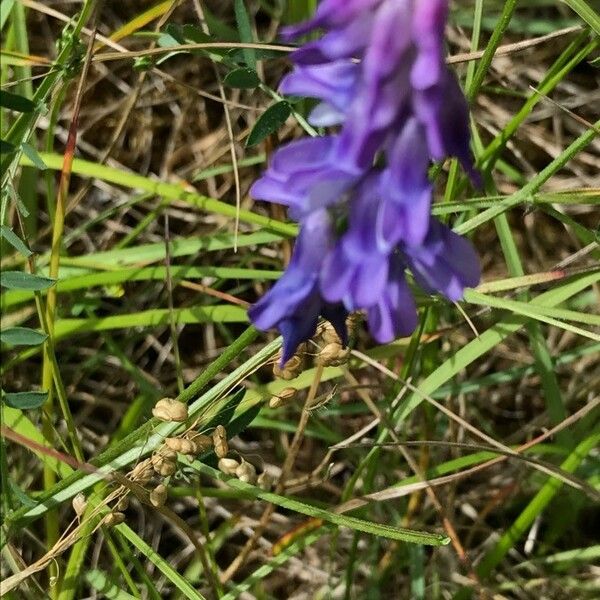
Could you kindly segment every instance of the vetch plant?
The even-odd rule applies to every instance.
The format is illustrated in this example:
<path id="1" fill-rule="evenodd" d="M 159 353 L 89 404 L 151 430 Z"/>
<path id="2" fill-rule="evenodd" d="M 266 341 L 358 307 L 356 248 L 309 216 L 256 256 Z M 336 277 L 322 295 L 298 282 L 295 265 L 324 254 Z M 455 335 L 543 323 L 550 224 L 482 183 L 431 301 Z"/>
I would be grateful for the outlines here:
<path id="1" fill-rule="evenodd" d="M 444 62 L 444 30 L 448 9 L 448 0 L 323 0 L 311 20 L 281 31 L 288 41 L 319 29 L 325 33 L 319 39 L 310 41 L 292 53 L 293 71 L 284 78 L 279 89 L 286 94 L 313 97 L 320 101 L 308 116 L 314 126 L 337 128 L 333 134 L 293 141 L 276 151 L 266 172 L 250 189 L 254 197 L 288 206 L 290 216 L 300 223 L 300 231 L 289 266 L 275 286 L 249 310 L 254 325 L 263 330 L 276 327 L 284 337 L 282 365 L 293 355 L 297 347 L 315 334 L 319 315 L 330 321 L 344 344 L 347 339 L 345 320 L 350 311 L 365 310 L 371 335 L 381 344 L 411 333 L 417 325 L 417 310 L 404 271 L 410 270 L 416 283 L 429 294 L 440 293 L 452 301 L 461 300 L 465 288 L 476 286 L 480 278 L 479 260 L 471 244 L 431 216 L 433 186 L 427 174 L 430 162 L 455 156 L 477 186 L 480 178 L 473 167 L 469 147 L 468 107 L 457 80 Z"/>

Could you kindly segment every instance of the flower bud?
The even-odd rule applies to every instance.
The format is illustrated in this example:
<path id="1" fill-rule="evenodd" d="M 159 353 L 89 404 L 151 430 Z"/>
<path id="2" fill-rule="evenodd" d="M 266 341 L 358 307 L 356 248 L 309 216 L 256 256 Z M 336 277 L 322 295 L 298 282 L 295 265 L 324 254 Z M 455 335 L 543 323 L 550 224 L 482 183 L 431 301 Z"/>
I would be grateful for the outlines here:
<path id="1" fill-rule="evenodd" d="M 213 432 L 213 442 L 215 453 L 218 458 L 223 458 L 228 454 L 229 450 L 226 431 L 223 425 L 218 425 Z"/>
<path id="2" fill-rule="evenodd" d="M 290 380 L 295 378 L 302 372 L 303 364 L 303 359 L 298 354 L 294 354 L 281 368 L 278 362 L 275 363 L 273 367 L 273 372 L 274 376 L 284 380 Z"/>
<path id="3" fill-rule="evenodd" d="M 167 496 L 167 487 L 163 484 L 159 484 L 150 492 L 149 497 L 151 504 L 156 507 L 164 506 Z"/>
<path id="4" fill-rule="evenodd" d="M 163 398 L 157 402 L 152 411 L 153 415 L 160 420 L 167 422 L 184 422 L 188 417 L 188 409 L 187 405 L 174 399 L 168 398 Z"/>

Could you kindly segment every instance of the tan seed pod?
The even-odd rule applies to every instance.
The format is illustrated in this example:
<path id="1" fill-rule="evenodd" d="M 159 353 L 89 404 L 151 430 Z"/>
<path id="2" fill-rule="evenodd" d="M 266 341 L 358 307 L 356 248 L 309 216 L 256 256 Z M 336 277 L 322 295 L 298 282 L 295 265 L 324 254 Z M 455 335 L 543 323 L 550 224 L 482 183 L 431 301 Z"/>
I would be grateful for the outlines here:
<path id="1" fill-rule="evenodd" d="M 124 522 L 125 517 L 124 513 L 116 511 L 118 512 L 112 512 L 106 515 L 103 520 L 103 524 L 110 527 L 117 525 Z"/>
<path id="2" fill-rule="evenodd" d="M 295 378 L 302 372 L 303 364 L 303 359 L 297 353 L 280 368 L 278 360 L 273 367 L 273 375 L 284 380 L 290 380 Z"/>
<path id="3" fill-rule="evenodd" d="M 130 478 L 134 481 L 143 485 L 149 481 L 152 476 L 153 471 L 153 467 L 151 459 L 145 459 L 136 465 L 130 473 Z"/>
<path id="4" fill-rule="evenodd" d="M 188 409 L 187 405 L 172 398 L 163 398 L 157 402 L 152 410 L 152 414 L 157 418 L 163 421 L 170 422 L 184 422 L 188 417 Z"/>
<path id="5" fill-rule="evenodd" d="M 273 477 L 266 471 L 264 471 L 258 476 L 257 481 L 258 486 L 262 489 L 268 491 L 272 488 L 274 481 Z"/>
<path id="6" fill-rule="evenodd" d="M 203 453 L 211 448 L 213 444 L 213 440 L 210 436 L 196 432 L 189 432 L 185 437 L 194 443 L 196 449 L 194 454 L 199 454 Z"/>
<path id="7" fill-rule="evenodd" d="M 289 387 L 285 388 L 275 395 L 271 397 L 269 403 L 269 407 L 273 409 L 277 408 L 287 403 L 294 399 L 297 394 L 297 388 Z"/>
<path id="8" fill-rule="evenodd" d="M 325 366 L 337 366 L 343 364 L 347 359 L 349 355 L 349 348 L 344 348 L 338 343 L 329 343 L 322 349 L 318 355 L 318 361 Z"/>
<path id="9" fill-rule="evenodd" d="M 152 465 L 155 471 L 160 475 L 164 477 L 172 475 L 176 470 L 176 463 L 174 459 L 176 456 L 176 452 L 170 451 L 174 455 L 173 457 L 165 456 L 161 453 L 157 453 L 152 456 Z"/>
<path id="10" fill-rule="evenodd" d="M 319 332 L 320 333 L 320 337 L 324 344 L 335 343 L 341 345 L 341 340 L 334 328 L 329 322 L 323 323 Z"/>
<path id="11" fill-rule="evenodd" d="M 126 510 L 129 507 L 130 501 L 129 495 L 123 495 L 114 506 L 114 510 L 118 512 L 122 512 Z"/>
<path id="12" fill-rule="evenodd" d="M 222 425 L 218 425 L 213 432 L 213 442 L 215 453 L 218 458 L 224 458 L 227 454 L 229 452 L 229 448 L 227 438 L 227 434 L 225 429 Z"/>
<path id="13" fill-rule="evenodd" d="M 194 442 L 188 439 L 184 438 L 177 438 L 174 437 L 165 439 L 165 444 L 167 447 L 175 452 L 178 452 L 184 454 L 196 454 L 196 446 Z"/>
<path id="14" fill-rule="evenodd" d="M 163 484 L 159 484 L 150 492 L 149 497 L 151 504 L 156 507 L 164 506 L 167 498 L 167 487 Z"/>
<path id="15" fill-rule="evenodd" d="M 84 513 L 87 507 L 87 501 L 83 493 L 79 492 L 72 500 L 72 505 L 75 512 L 79 519 Z"/>
<path id="16" fill-rule="evenodd" d="M 237 460 L 230 458 L 221 458 L 218 462 L 218 468 L 224 473 L 228 475 L 236 475 L 236 469 L 241 465 Z"/>
<path id="17" fill-rule="evenodd" d="M 239 480 L 247 483 L 254 484 L 256 481 L 256 470 L 254 466 L 250 463 L 243 460 L 241 464 L 236 469 L 235 473 Z"/>

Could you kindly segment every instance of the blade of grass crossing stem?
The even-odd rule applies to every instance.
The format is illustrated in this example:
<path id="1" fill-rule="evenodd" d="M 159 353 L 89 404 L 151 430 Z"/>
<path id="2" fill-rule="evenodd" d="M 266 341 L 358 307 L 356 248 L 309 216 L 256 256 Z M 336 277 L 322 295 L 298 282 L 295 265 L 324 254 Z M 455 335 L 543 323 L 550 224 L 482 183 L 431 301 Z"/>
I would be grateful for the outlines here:
<path id="1" fill-rule="evenodd" d="M 83 176 L 93 177 L 109 183 L 123 186 L 127 188 L 143 190 L 168 199 L 186 202 L 203 210 L 234 218 L 236 217 L 236 207 L 231 205 L 197 193 L 189 191 L 178 184 L 171 184 L 158 181 L 139 175 L 81 159 L 74 159 L 72 167 L 72 173 Z M 241 221 L 260 226 L 288 237 L 295 236 L 297 232 L 297 225 L 286 223 L 245 210 L 239 210 L 239 217 Z M 40 153 L 42 159 L 49 169 L 60 170 L 62 163 L 61 155 Z M 20 162 L 24 165 L 32 165 L 27 157 L 22 157 Z"/>
<path id="2" fill-rule="evenodd" d="M 288 497 L 266 491 L 260 488 L 225 475 L 219 471 L 199 461 L 196 461 L 190 466 L 201 473 L 224 482 L 229 486 L 253 497 L 258 498 L 286 509 L 311 517 L 324 520 L 338 526 L 345 527 L 380 537 L 418 544 L 437 546 L 447 544 L 450 540 L 443 535 L 423 532 L 381 524 L 337 513 L 304 503 Z"/>
<path id="3" fill-rule="evenodd" d="M 508 27 L 517 4 L 517 0 L 505 0 L 503 7 L 502 12 L 489 40 L 487 44 L 483 55 L 478 64 L 472 79 L 471 84 L 467 92 L 468 101 L 472 101 L 478 93 L 489 69 L 495 53 L 505 32 Z"/>

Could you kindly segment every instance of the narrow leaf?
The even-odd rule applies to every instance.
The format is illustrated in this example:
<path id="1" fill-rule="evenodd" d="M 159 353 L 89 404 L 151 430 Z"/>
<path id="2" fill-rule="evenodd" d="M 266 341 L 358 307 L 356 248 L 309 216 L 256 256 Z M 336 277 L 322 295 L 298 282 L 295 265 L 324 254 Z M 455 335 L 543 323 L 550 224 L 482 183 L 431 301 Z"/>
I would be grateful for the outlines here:
<path id="1" fill-rule="evenodd" d="M 16 346 L 20 345 L 29 346 L 35 346 L 43 343 L 48 338 L 47 334 L 25 327 L 13 327 L 11 328 L 7 328 L 0 331 L 0 341 L 11 346 Z"/>
<path id="2" fill-rule="evenodd" d="M 32 255 L 31 251 L 23 241 L 18 236 L 12 229 L 5 225 L 0 225 L 0 237 L 2 237 L 21 254 L 27 258 Z"/>
<path id="3" fill-rule="evenodd" d="M 249 16 L 248 14 L 243 0 L 235 0 L 234 7 L 237 25 L 241 41 L 245 43 L 252 43 L 254 40 Z M 244 59 L 248 67 L 256 68 L 256 57 L 253 50 L 245 48 L 243 51 Z"/>
<path id="4" fill-rule="evenodd" d="M 1 139 L 0 140 L 0 154 L 8 154 L 12 153 L 15 149 L 15 146 L 11 143 L 5 140 Z"/>
<path id="5" fill-rule="evenodd" d="M 44 162 L 35 148 L 29 144 L 24 141 L 21 145 L 21 149 L 23 153 L 33 164 L 37 168 L 42 171 L 48 168 Z"/>
<path id="6" fill-rule="evenodd" d="M 56 281 L 57 280 L 41 276 L 33 275 L 25 272 L 17 271 L 5 271 L 0 274 L 0 286 L 10 289 L 21 289 L 37 291 L 47 289 L 55 285 Z"/>
<path id="7" fill-rule="evenodd" d="M 252 146 L 257 144 L 276 131 L 283 125 L 291 113 L 291 109 L 290 104 L 286 101 L 280 101 L 271 106 L 259 117 L 248 138 L 246 144 L 247 147 Z"/>
<path id="8" fill-rule="evenodd" d="M 0 90 L 0 106 L 19 112 L 26 113 L 33 112 L 35 108 L 35 104 L 32 101 L 25 97 L 20 95 L 14 94 L 4 90 Z"/>

